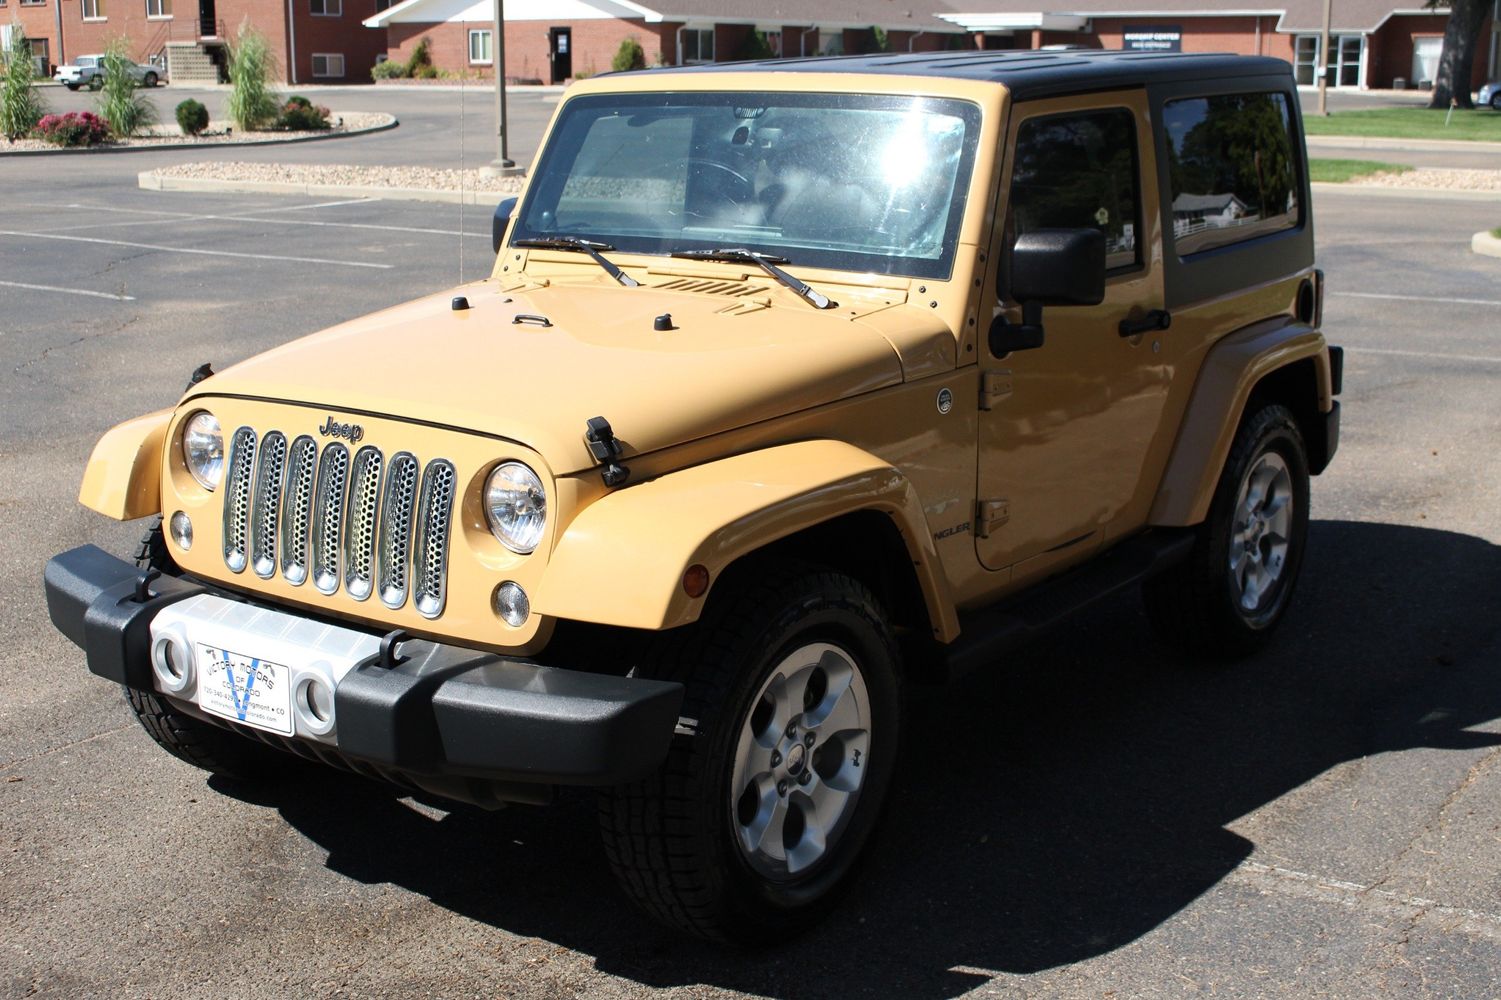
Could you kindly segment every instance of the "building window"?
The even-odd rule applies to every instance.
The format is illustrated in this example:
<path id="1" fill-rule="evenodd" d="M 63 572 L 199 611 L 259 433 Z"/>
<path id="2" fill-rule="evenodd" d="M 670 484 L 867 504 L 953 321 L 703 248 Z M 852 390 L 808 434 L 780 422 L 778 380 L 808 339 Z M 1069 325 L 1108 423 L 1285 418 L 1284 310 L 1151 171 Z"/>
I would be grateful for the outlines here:
<path id="1" fill-rule="evenodd" d="M 1112 109 L 1034 118 L 1024 121 L 1017 134 L 1009 211 L 1012 231 L 1019 236 L 1038 229 L 1067 228 L 1092 228 L 1101 230 L 1106 238 L 1107 268 L 1130 267 L 1140 262 L 1136 238 L 1139 202 L 1135 120 L 1127 109 Z"/>
<path id="2" fill-rule="evenodd" d="M 1316 35 L 1302 35 L 1295 38 L 1295 72 L 1297 84 L 1304 86 L 1314 85 L 1317 81 L 1318 53 L 1320 37 Z"/>
<path id="3" fill-rule="evenodd" d="M 310 0 L 310 11 L 313 16 L 342 16 L 342 0 Z"/>
<path id="4" fill-rule="evenodd" d="M 1365 40 L 1363 34 L 1331 35 L 1331 66 L 1335 73 L 1330 85 L 1340 87 L 1356 87 L 1362 85 L 1362 68 Z M 1300 35 L 1295 38 L 1295 77 L 1298 84 L 1304 86 L 1318 85 L 1320 35 Z"/>
<path id="5" fill-rule="evenodd" d="M 832 29 L 826 32 L 820 29 L 819 42 L 819 55 L 836 56 L 844 54 L 844 38 L 843 31 L 839 29 Z"/>
<path id="6" fill-rule="evenodd" d="M 105 20 L 104 5 L 104 0 L 81 0 L 81 6 L 82 18 L 87 21 L 90 20 Z"/>
<path id="7" fill-rule="evenodd" d="M 1168 101 L 1163 108 L 1163 122 L 1169 144 L 1174 244 L 1178 255 L 1183 256 L 1296 227 L 1301 219 L 1287 99 L 1282 93 L 1254 93 Z"/>
<path id="8" fill-rule="evenodd" d="M 713 62 L 715 58 L 714 51 L 714 29 L 683 29 L 680 38 L 680 53 L 679 64 L 685 64 Z"/>
<path id="9" fill-rule="evenodd" d="M 469 63 L 476 65 L 489 65 L 493 62 L 491 45 L 492 39 L 492 31 L 484 29 L 472 29 L 468 33 Z"/>
<path id="10" fill-rule="evenodd" d="M 769 30 L 764 32 L 764 36 L 768 47 L 774 57 L 779 58 L 783 57 L 783 39 L 781 30 Z"/>
<path id="11" fill-rule="evenodd" d="M 345 62 L 343 54 L 315 53 L 312 56 L 312 73 L 315 78 L 341 78 L 345 76 Z"/>
<path id="12" fill-rule="evenodd" d="M 146 13 L 148 18 L 163 19 L 172 17 L 172 4 L 171 0 L 146 0 Z"/>
<path id="13" fill-rule="evenodd" d="M 392 4 L 392 0 L 375 0 L 375 9 L 377 12 L 387 10 Z"/>
<path id="14" fill-rule="evenodd" d="M 21 5 L 26 6 L 43 6 L 45 1 L 46 0 L 20 0 Z"/>

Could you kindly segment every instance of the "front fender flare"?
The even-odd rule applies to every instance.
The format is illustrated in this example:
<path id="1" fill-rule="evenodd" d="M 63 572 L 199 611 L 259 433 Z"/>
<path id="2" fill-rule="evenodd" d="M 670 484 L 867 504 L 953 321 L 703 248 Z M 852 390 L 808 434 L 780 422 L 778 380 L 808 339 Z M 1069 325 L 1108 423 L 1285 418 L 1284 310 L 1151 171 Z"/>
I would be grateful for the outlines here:
<path id="1" fill-rule="evenodd" d="M 95 446 L 86 467 L 79 495 L 80 504 L 107 516 L 122 521 L 144 517 L 161 512 L 161 464 L 163 459 L 165 437 L 173 409 L 163 409 L 121 423 L 107 431 Z"/>
<path id="2" fill-rule="evenodd" d="M 708 568 L 712 584 L 733 561 L 789 535 L 854 511 L 878 511 L 891 517 L 906 546 L 935 637 L 946 642 L 959 634 L 958 619 L 917 494 L 905 476 L 890 464 L 846 442 L 811 440 L 755 451 L 689 468 L 606 495 L 581 512 L 567 527 L 555 547 L 533 605 L 535 611 L 562 619 L 653 630 L 668 629 L 697 620 L 705 598 L 689 598 L 682 583 L 685 570 L 698 563 Z"/>

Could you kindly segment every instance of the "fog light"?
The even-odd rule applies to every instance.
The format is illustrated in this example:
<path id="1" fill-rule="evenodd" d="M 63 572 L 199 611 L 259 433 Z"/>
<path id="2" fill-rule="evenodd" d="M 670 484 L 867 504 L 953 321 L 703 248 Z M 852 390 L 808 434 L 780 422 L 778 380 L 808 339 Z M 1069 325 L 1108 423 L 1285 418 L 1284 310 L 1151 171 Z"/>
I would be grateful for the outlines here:
<path id="1" fill-rule="evenodd" d="M 317 736 L 326 736 L 332 733 L 335 724 L 334 715 L 334 691 L 323 677 L 307 673 L 299 679 L 294 690 L 294 711 L 302 728 Z"/>
<path id="2" fill-rule="evenodd" d="M 179 548 L 185 551 L 190 550 L 193 540 L 193 533 L 191 519 L 184 511 L 179 510 L 173 513 L 169 522 L 169 530 L 172 538 Z"/>
<path id="3" fill-rule="evenodd" d="M 514 582 L 508 580 L 498 587 L 494 596 L 494 605 L 497 613 L 510 627 L 520 627 L 526 622 L 530 612 L 529 598 L 521 586 Z"/>
<path id="4" fill-rule="evenodd" d="M 163 691 L 175 694 L 183 692 L 193 683 L 194 669 L 190 653 L 185 645 L 169 634 L 163 634 L 156 637 L 151 648 L 151 659 L 155 675 Z"/>

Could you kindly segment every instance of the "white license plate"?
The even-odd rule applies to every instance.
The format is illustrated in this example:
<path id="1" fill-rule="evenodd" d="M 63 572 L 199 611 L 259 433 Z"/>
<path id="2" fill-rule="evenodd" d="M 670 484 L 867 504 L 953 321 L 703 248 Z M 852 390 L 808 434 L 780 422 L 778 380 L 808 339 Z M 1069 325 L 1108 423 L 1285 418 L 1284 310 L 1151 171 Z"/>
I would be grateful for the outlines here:
<path id="1" fill-rule="evenodd" d="M 285 735 L 294 733 L 291 699 L 291 672 L 287 666 L 196 642 L 198 685 L 197 699 L 201 710 L 253 727 Z"/>

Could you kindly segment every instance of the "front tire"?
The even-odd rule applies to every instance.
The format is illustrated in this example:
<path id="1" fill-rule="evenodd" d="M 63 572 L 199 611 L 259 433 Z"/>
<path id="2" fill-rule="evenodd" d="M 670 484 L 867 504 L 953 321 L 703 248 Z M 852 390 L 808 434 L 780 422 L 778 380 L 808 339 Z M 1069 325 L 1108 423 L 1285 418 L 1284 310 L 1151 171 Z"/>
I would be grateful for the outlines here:
<path id="1" fill-rule="evenodd" d="M 156 693 L 125 687 L 126 700 L 142 726 L 155 742 L 173 756 L 203 770 L 235 780 L 250 782 L 263 781 L 284 775 L 296 762 L 296 758 L 179 711 L 166 699 Z M 162 523 L 159 518 L 142 538 L 135 562 L 141 569 L 155 569 L 168 575 L 179 572 L 166 543 Z"/>
<path id="2" fill-rule="evenodd" d="M 1309 515 L 1309 478 L 1306 445 L 1292 412 L 1282 405 L 1268 404 L 1249 411 L 1237 432 L 1206 518 L 1191 555 L 1184 563 L 1148 582 L 1143 591 L 1149 617 L 1158 636 L 1192 655 L 1215 660 L 1233 660 L 1252 654 L 1268 642 L 1290 603 L 1303 561 Z"/>
<path id="3" fill-rule="evenodd" d="M 901 714 L 897 648 L 883 611 L 869 589 L 851 577 L 806 566 L 788 566 L 742 582 L 723 580 L 699 624 L 666 635 L 650 658 L 651 675 L 686 683 L 683 713 L 694 732 L 676 737 L 661 771 L 647 779 L 608 791 L 601 797 L 600 820 L 607 855 L 622 887 L 644 911 L 666 924 L 712 940 L 759 945 L 791 938 L 830 908 L 849 878 L 877 822 L 896 760 Z"/>
<path id="4" fill-rule="evenodd" d="M 158 75 L 152 71 L 145 74 L 143 82 L 145 87 L 150 88 L 155 88 L 158 83 Z"/>

